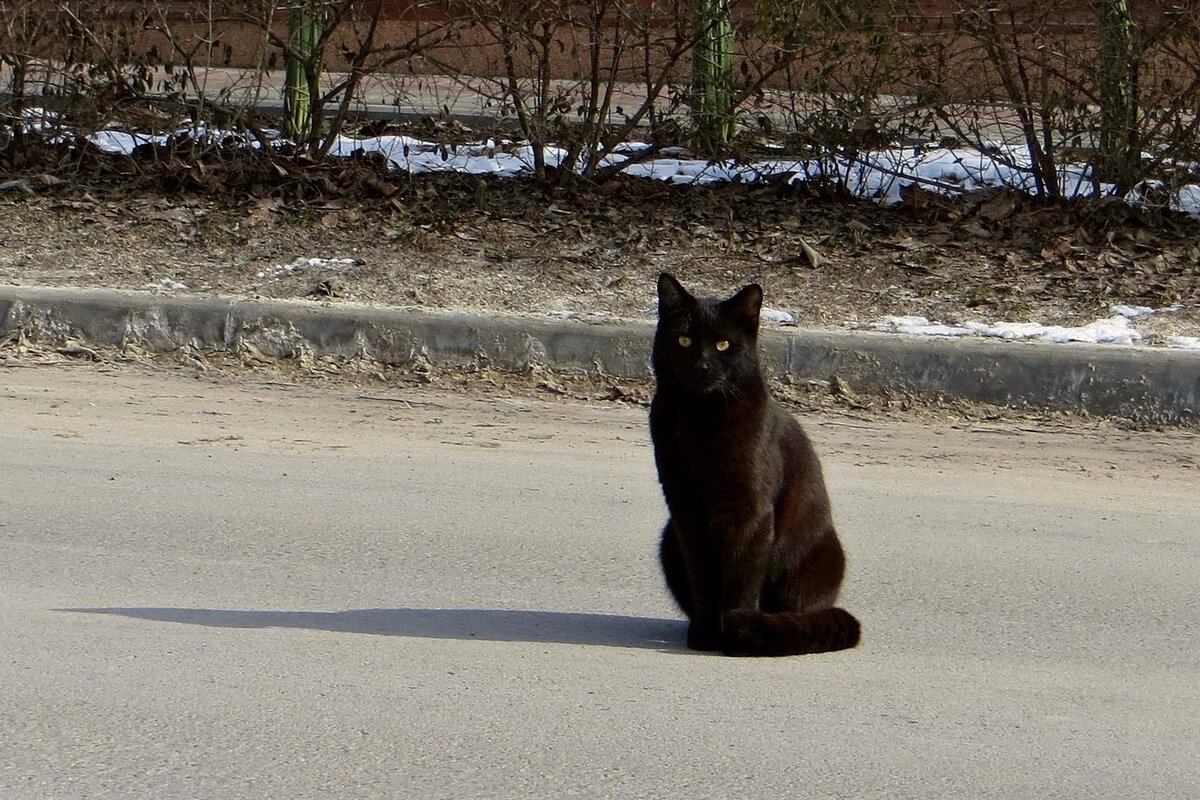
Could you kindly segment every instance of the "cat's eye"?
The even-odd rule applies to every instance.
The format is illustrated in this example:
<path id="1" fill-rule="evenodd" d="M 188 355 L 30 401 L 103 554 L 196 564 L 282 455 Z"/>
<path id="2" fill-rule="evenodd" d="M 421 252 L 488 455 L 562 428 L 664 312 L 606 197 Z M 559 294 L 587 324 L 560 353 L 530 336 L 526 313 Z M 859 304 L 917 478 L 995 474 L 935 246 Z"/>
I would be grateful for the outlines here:
<path id="1" fill-rule="evenodd" d="M 686 335 L 678 337 L 678 342 L 681 346 L 686 348 L 692 346 L 692 339 Z"/>
<path id="2" fill-rule="evenodd" d="M 728 350 L 730 346 L 730 342 L 727 340 L 717 340 L 714 345 L 717 351 L 723 352 Z"/>

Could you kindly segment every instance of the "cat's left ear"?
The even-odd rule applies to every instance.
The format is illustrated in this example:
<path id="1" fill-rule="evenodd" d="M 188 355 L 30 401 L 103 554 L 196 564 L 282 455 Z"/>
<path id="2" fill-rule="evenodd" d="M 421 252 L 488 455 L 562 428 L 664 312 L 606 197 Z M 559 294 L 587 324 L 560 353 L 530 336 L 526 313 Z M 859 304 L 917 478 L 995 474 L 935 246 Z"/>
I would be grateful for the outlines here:
<path id="1" fill-rule="evenodd" d="M 757 284 L 749 284 L 736 294 L 723 302 L 724 306 L 732 313 L 740 326 L 748 333 L 752 335 L 757 335 L 763 298 L 763 291 L 761 286 Z"/>

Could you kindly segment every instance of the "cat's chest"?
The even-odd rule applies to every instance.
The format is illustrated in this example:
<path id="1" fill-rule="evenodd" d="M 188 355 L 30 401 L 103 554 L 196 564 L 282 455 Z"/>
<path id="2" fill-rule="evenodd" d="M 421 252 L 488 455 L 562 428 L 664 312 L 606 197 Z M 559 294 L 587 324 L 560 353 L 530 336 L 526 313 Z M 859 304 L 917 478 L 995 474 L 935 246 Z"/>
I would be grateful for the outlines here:
<path id="1" fill-rule="evenodd" d="M 724 467 L 741 460 L 745 455 L 753 450 L 755 437 L 749 431 L 717 430 L 684 425 L 677 425 L 655 443 L 680 462 L 681 468 L 703 471 Z"/>
<path id="2" fill-rule="evenodd" d="M 755 483 L 756 457 L 760 435 L 754 420 L 712 420 L 694 414 L 662 414 L 652 431 L 660 477 L 668 488 L 687 488 L 691 491 L 726 491 L 742 485 Z"/>

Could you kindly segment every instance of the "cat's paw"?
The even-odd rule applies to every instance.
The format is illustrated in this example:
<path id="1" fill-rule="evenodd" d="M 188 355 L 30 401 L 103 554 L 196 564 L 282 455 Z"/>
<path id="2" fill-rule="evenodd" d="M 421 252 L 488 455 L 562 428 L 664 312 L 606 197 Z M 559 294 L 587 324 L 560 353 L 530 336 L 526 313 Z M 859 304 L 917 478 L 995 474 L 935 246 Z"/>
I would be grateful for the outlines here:
<path id="1" fill-rule="evenodd" d="M 728 655 L 738 656 L 758 653 L 763 649 L 762 632 L 760 623 L 761 613 L 756 611 L 735 609 L 726 612 L 722 617 L 723 639 L 721 649 Z"/>
<path id="2" fill-rule="evenodd" d="M 722 642 L 720 630 L 711 626 L 700 625 L 692 621 L 688 628 L 687 637 L 687 647 L 692 650 L 703 651 L 714 651 L 722 649 Z"/>

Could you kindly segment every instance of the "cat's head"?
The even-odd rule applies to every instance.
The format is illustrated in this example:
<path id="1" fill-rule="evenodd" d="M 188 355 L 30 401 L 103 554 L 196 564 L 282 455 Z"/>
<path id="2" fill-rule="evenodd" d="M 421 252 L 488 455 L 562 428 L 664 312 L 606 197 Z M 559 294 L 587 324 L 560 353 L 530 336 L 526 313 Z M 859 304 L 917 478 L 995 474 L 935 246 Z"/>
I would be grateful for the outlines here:
<path id="1" fill-rule="evenodd" d="M 652 357 L 655 373 L 660 383 L 669 382 L 700 394 L 719 392 L 728 396 L 738 395 L 752 383 L 761 381 L 757 340 L 763 293 L 760 285 L 750 284 L 725 300 L 695 298 L 671 275 L 663 272 L 658 279 L 658 307 L 659 317 Z"/>

